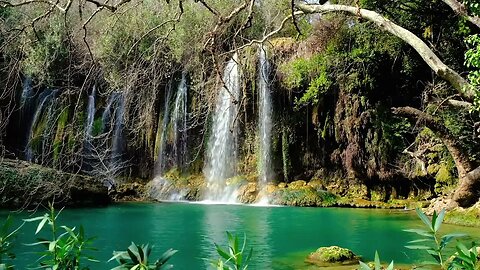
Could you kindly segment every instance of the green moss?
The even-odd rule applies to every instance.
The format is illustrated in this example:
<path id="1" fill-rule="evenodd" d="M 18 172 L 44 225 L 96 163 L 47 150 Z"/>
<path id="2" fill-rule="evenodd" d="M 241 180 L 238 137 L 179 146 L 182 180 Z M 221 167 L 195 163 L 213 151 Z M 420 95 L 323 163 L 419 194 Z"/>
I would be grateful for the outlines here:
<path id="1" fill-rule="evenodd" d="M 97 136 L 102 132 L 102 128 L 103 124 L 102 119 L 103 118 L 99 117 L 94 120 L 92 128 L 92 136 Z"/>
<path id="2" fill-rule="evenodd" d="M 478 207 L 472 207 L 468 209 L 458 209 L 458 208 L 447 212 L 447 213 L 445 217 L 445 221 L 446 223 L 459 225 L 465 226 L 480 227 L 480 208 Z"/>
<path id="3" fill-rule="evenodd" d="M 291 169 L 291 163 L 289 153 L 289 144 L 287 131 L 285 126 L 283 126 L 282 131 L 282 155 L 283 167 L 284 181 L 288 181 L 289 177 L 289 173 Z"/>
<path id="4" fill-rule="evenodd" d="M 295 181 L 298 183 L 294 185 L 289 184 L 287 188 L 282 188 L 275 190 L 272 194 L 271 199 L 274 204 L 286 205 L 297 206 L 332 206 L 337 204 L 338 198 L 337 196 L 333 194 L 326 191 L 318 191 L 311 187 L 299 182 L 305 182 L 303 181 Z"/>
<path id="5" fill-rule="evenodd" d="M 311 253 L 307 258 L 307 262 L 314 263 L 314 264 L 331 263 L 358 262 L 358 257 L 352 251 L 348 249 L 335 246 L 331 246 L 329 247 L 322 247 Z"/>

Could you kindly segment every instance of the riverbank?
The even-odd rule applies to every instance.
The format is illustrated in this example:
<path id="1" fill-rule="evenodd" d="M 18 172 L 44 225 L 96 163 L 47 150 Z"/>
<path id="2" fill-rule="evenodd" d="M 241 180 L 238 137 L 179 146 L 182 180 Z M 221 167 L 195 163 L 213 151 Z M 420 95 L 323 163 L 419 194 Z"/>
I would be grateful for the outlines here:
<path id="1" fill-rule="evenodd" d="M 60 206 L 77 207 L 104 206 L 112 202 L 149 202 L 171 200 L 178 200 L 201 201 L 205 181 L 201 175 L 193 175 L 186 178 L 179 175 L 170 174 L 170 179 L 155 179 L 149 182 L 140 179 L 126 181 L 119 183 L 109 190 L 100 179 L 88 176 L 67 173 L 22 161 L 3 159 L 0 163 L 0 184 L 4 187 L 0 192 L 2 208 L 15 209 L 26 207 L 30 208 L 53 201 Z M 413 209 L 417 207 L 427 208 L 432 201 L 424 198 L 429 194 L 422 194 L 408 198 L 382 199 L 386 197 L 379 188 L 375 190 L 358 184 L 352 184 L 347 192 L 339 192 L 337 183 L 333 181 L 327 182 L 319 180 L 307 182 L 299 179 L 290 183 L 269 184 L 261 190 L 256 182 L 250 181 L 253 177 L 238 177 L 229 182 L 237 185 L 239 202 L 246 204 L 258 203 L 262 198 L 268 198 L 270 204 L 303 207 L 334 207 L 357 208 L 398 209 Z M 480 227 L 480 202 L 467 209 L 459 207 L 452 209 L 447 213 L 445 222 L 458 225 Z M 365 194 L 370 193 L 370 200 Z"/>

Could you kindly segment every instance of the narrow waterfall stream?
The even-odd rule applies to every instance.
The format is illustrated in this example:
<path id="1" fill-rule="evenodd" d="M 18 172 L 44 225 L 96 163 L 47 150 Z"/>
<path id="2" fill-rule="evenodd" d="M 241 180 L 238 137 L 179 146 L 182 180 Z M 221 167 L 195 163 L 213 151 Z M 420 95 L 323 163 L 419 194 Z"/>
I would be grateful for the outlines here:
<path id="1" fill-rule="evenodd" d="M 167 89 L 167 92 L 164 104 L 164 109 L 161 133 L 160 142 L 158 153 L 158 156 L 156 170 L 156 175 L 161 176 L 165 174 L 167 160 L 168 160 L 166 149 L 167 141 L 168 126 L 170 118 L 170 103 L 172 92 L 172 83 L 171 81 Z"/>
<path id="2" fill-rule="evenodd" d="M 45 89 L 38 97 L 32 121 L 31 120 L 30 126 L 28 130 L 28 137 L 27 135 L 28 140 L 27 145 L 25 151 L 25 158 L 27 161 L 34 162 L 35 155 L 32 144 L 32 140 L 34 139 L 34 132 L 40 120 L 43 111 L 44 111 L 52 97 L 56 94 L 57 90 Z"/>
<path id="3" fill-rule="evenodd" d="M 173 141 L 174 144 L 173 149 L 173 154 L 175 165 L 181 172 L 186 164 L 187 158 L 187 89 L 186 74 L 182 72 L 182 78 L 178 87 L 175 103 L 174 109 L 172 115 L 172 120 L 174 136 Z"/>
<path id="4" fill-rule="evenodd" d="M 271 161 L 272 157 L 271 153 L 272 123 L 272 104 L 269 81 L 270 69 L 270 65 L 267 58 L 265 48 L 260 46 L 259 65 L 259 71 L 258 82 L 259 88 L 258 92 L 259 96 L 259 115 L 258 126 L 259 142 L 260 154 L 258 170 L 259 168 L 259 177 L 258 186 L 260 190 L 264 188 L 269 180 L 271 180 L 272 174 L 272 166 Z M 261 197 L 261 203 L 268 203 L 268 198 Z"/>
<path id="5" fill-rule="evenodd" d="M 89 143 L 92 136 L 92 133 L 96 109 L 95 111 L 95 104 L 96 88 L 97 87 L 93 86 L 91 93 L 88 97 L 87 112 L 87 118 L 85 134 L 85 140 L 88 144 Z"/>
<path id="6" fill-rule="evenodd" d="M 125 105 L 124 98 L 123 94 L 119 92 L 120 93 L 115 93 L 116 95 L 115 119 L 113 132 L 111 154 L 111 163 L 119 166 L 123 161 L 123 155 L 125 150 L 123 129 L 124 131 L 124 121 Z"/>
<path id="7" fill-rule="evenodd" d="M 177 89 L 173 110 L 170 116 L 170 104 L 172 93 L 172 84 L 168 87 L 164 107 L 164 111 L 159 149 L 156 172 L 154 197 L 161 200 L 180 200 L 184 198 L 183 191 L 175 189 L 171 182 L 163 176 L 169 169 L 176 168 L 181 172 L 185 165 L 187 160 L 187 101 L 188 89 L 187 85 L 186 74 L 182 72 L 182 77 Z M 169 127 L 172 129 L 173 135 L 172 147 L 167 150 L 168 141 Z"/>
<path id="8" fill-rule="evenodd" d="M 207 189 L 205 199 L 210 201 L 230 203 L 235 203 L 237 200 L 237 191 L 235 185 L 228 185 L 226 180 L 236 174 L 237 150 L 238 123 L 236 123 L 236 118 L 238 111 L 238 105 L 240 93 L 240 79 L 239 68 L 237 62 L 237 55 L 235 54 L 231 60 L 226 65 L 223 76 L 224 86 L 222 86 L 218 93 L 216 107 L 212 119 L 212 125 L 208 143 L 206 162 L 204 171 L 207 181 Z"/>

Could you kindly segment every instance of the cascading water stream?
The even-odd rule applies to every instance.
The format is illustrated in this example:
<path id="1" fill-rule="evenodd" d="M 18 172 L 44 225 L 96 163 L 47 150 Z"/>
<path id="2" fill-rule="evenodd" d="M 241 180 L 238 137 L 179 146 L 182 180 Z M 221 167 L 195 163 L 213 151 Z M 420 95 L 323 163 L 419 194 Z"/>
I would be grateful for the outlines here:
<path id="1" fill-rule="evenodd" d="M 125 107 L 124 96 L 120 93 L 115 93 L 116 97 L 115 119 L 113 133 L 112 141 L 111 156 L 111 163 L 117 166 L 122 163 L 123 159 L 124 150 L 124 138 L 123 134 L 124 124 L 124 119 Z"/>
<path id="2" fill-rule="evenodd" d="M 23 82 L 23 86 L 20 103 L 22 107 L 27 107 L 34 95 L 32 85 L 32 81 L 29 77 L 25 78 Z"/>
<path id="3" fill-rule="evenodd" d="M 97 87 L 93 86 L 91 94 L 88 96 L 87 113 L 87 120 L 85 134 L 85 139 L 87 143 L 90 142 L 91 136 L 92 138 L 92 133 L 95 115 L 95 102 L 96 88 Z"/>
<path id="4" fill-rule="evenodd" d="M 259 117 L 258 126 L 260 155 L 259 166 L 259 182 L 258 180 L 259 189 L 265 188 L 269 179 L 270 181 L 272 176 L 271 151 L 271 143 L 272 121 L 272 105 L 269 81 L 270 65 L 266 56 L 265 48 L 260 47 L 259 68 L 259 75 L 258 79 L 259 91 L 258 89 L 259 97 Z M 261 202 L 268 202 L 268 198 L 262 197 Z"/>
<path id="5" fill-rule="evenodd" d="M 58 90 L 55 90 L 45 89 L 39 96 L 37 100 L 37 106 L 36 106 L 34 115 L 29 128 L 28 130 L 28 134 L 27 138 L 28 138 L 27 146 L 25 152 L 25 159 L 28 161 L 32 162 L 34 158 L 34 155 L 32 145 L 32 140 L 34 135 L 34 131 L 41 117 L 43 111 L 46 106 L 52 97 L 56 94 Z"/>
<path id="6" fill-rule="evenodd" d="M 116 96 L 115 93 L 111 95 L 110 96 L 106 106 L 102 114 L 102 133 L 106 133 L 110 131 L 111 123 L 110 124 L 112 112 L 112 108 L 116 100 Z"/>
<path id="7" fill-rule="evenodd" d="M 225 68 L 223 77 L 224 85 L 220 90 L 218 94 L 216 107 L 213 115 L 211 131 L 208 143 L 206 162 L 204 171 L 207 181 L 206 200 L 227 203 L 235 203 L 237 200 L 237 188 L 233 185 L 228 185 L 226 179 L 230 178 L 236 174 L 236 161 L 238 126 L 236 119 L 238 108 L 237 104 L 239 100 L 240 90 L 240 79 L 239 68 L 237 62 L 237 55 L 235 54 L 232 59 L 228 62 Z"/>
<path id="8" fill-rule="evenodd" d="M 162 200 L 168 200 L 175 201 L 182 200 L 185 196 L 185 190 L 176 190 L 170 181 L 164 177 L 165 172 L 169 165 L 175 167 L 181 171 L 184 167 L 186 163 L 187 149 L 187 97 L 188 91 L 186 78 L 186 74 L 182 73 L 182 78 L 178 86 L 173 111 L 170 117 L 169 108 L 170 110 L 171 91 L 171 84 L 168 89 L 164 107 L 164 115 L 162 125 L 157 170 L 156 172 L 157 176 L 154 181 L 156 189 L 153 192 L 153 197 Z M 169 123 L 173 130 L 173 148 L 171 149 L 171 153 L 167 153 L 167 138 Z M 174 164 L 166 163 L 170 161 L 169 154 L 173 157 Z"/>
<path id="9" fill-rule="evenodd" d="M 161 135 L 157 163 L 156 174 L 161 177 L 164 175 L 166 168 L 166 164 L 168 159 L 166 151 L 167 137 L 167 131 L 170 117 L 169 113 L 170 103 L 172 91 L 172 84 L 171 82 L 167 89 L 167 93 L 166 98 L 164 104 L 164 112 L 162 124 Z"/>
<path id="10" fill-rule="evenodd" d="M 187 152 L 187 89 L 186 76 L 183 72 L 182 78 L 178 87 L 177 94 L 175 102 L 174 110 L 172 114 L 172 118 L 174 135 L 174 141 L 173 154 L 177 168 L 180 170 L 185 167 Z"/>

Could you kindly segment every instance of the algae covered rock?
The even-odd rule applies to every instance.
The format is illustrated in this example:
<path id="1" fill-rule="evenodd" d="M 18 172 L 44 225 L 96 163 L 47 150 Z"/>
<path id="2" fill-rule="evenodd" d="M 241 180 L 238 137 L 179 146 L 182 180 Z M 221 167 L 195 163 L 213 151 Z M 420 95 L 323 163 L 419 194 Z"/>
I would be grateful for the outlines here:
<path id="1" fill-rule="evenodd" d="M 313 264 L 320 266 L 326 266 L 330 264 L 343 264 L 348 265 L 353 264 L 357 264 L 360 258 L 351 251 L 351 250 L 344 248 L 336 246 L 331 246 L 329 247 L 322 247 L 318 248 L 315 252 L 310 253 L 307 257 L 305 261 L 308 263 Z"/>

